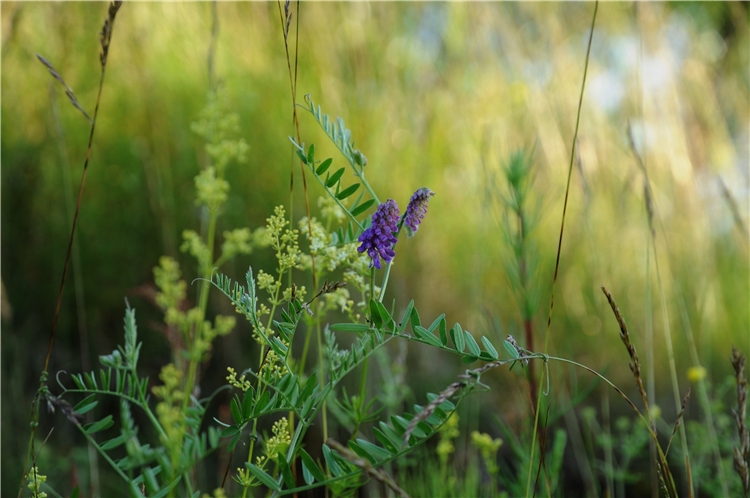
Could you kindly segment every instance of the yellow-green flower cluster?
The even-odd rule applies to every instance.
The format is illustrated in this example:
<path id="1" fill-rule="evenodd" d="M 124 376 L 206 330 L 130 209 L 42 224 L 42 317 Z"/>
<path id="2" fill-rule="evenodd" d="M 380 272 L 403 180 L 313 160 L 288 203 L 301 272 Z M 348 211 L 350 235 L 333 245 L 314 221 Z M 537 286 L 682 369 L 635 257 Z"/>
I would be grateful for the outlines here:
<path id="1" fill-rule="evenodd" d="M 459 416 L 454 412 L 448 419 L 444 425 L 438 430 L 440 438 L 436 451 L 441 462 L 441 464 L 445 465 L 449 457 L 455 450 L 453 439 L 457 438 L 460 434 L 458 426 L 459 422 Z"/>
<path id="2" fill-rule="evenodd" d="M 230 333 L 236 324 L 236 318 L 231 316 L 216 315 L 213 328 L 209 321 L 204 321 L 200 330 L 201 333 L 196 335 L 195 341 L 195 353 L 198 360 L 203 359 L 203 355 L 212 349 L 212 342 L 216 337 L 226 335 Z"/>
<path id="3" fill-rule="evenodd" d="M 275 296 L 281 286 L 281 282 L 277 280 L 271 275 L 260 269 L 256 277 L 256 281 L 257 285 L 260 290 L 265 290 L 271 296 Z"/>
<path id="4" fill-rule="evenodd" d="M 251 388 L 251 382 L 247 380 L 244 373 L 237 381 L 235 368 L 228 367 L 227 369 L 229 373 L 226 379 L 230 385 L 245 392 Z"/>
<path id="5" fill-rule="evenodd" d="M 160 266 L 154 268 L 155 285 L 160 289 L 155 298 L 156 304 L 166 312 L 166 323 L 172 325 L 178 321 L 176 316 L 180 302 L 185 299 L 186 287 L 186 283 L 180 279 L 181 274 L 178 263 L 170 257 L 165 256 L 160 258 Z"/>
<path id="6" fill-rule="evenodd" d="M 201 112 L 199 121 L 192 124 L 192 130 L 197 134 L 205 138 L 207 142 L 205 150 L 220 173 L 232 159 L 240 163 L 245 162 L 247 152 L 249 148 L 245 140 L 233 138 L 239 133 L 239 116 L 235 113 L 230 112 L 229 102 L 226 96 L 226 92 L 222 87 L 209 94 L 207 106 Z"/>
<path id="7" fill-rule="evenodd" d="M 222 488 L 217 488 L 213 491 L 213 495 L 208 495 L 210 494 L 204 493 L 201 498 L 227 498 L 226 494 Z"/>
<path id="8" fill-rule="evenodd" d="M 264 346 L 268 345 L 267 337 L 274 335 L 275 331 L 271 328 L 266 329 L 262 324 L 257 328 L 253 329 L 252 337 L 259 345 Z M 263 309 L 264 313 L 259 312 L 259 316 L 270 313 L 270 311 L 263 305 L 261 305 L 261 309 Z"/>
<path id="9" fill-rule="evenodd" d="M 489 434 L 473 431 L 471 435 L 471 440 L 475 447 L 479 450 L 486 467 L 489 474 L 495 476 L 499 470 L 496 459 L 496 454 L 503 442 L 502 439 L 493 439 Z"/>
<path id="10" fill-rule="evenodd" d="M 254 476 L 246 469 L 241 468 L 237 467 L 237 474 L 234 478 L 236 482 L 244 488 L 250 487 L 254 482 Z M 259 467 L 264 468 L 259 465 Z"/>
<path id="11" fill-rule="evenodd" d="M 192 308 L 186 311 L 180 309 L 180 303 L 185 299 L 186 289 L 186 283 L 180 279 L 181 273 L 178 264 L 172 259 L 168 257 L 161 257 L 159 267 L 154 268 L 155 282 L 160 291 L 156 296 L 156 302 L 165 312 L 165 323 L 178 329 L 187 337 L 191 330 L 195 327 L 195 346 L 192 350 L 195 359 L 201 360 L 204 354 L 211 350 L 211 343 L 218 336 L 227 335 L 235 327 L 236 319 L 232 317 L 218 315 L 212 327 L 210 322 L 203 320 L 202 314 L 199 308 Z"/>
<path id="12" fill-rule="evenodd" d="M 271 247 L 275 248 L 277 258 L 279 265 L 279 274 L 283 274 L 290 269 L 295 268 L 300 268 L 300 250 L 298 244 L 298 231 L 287 228 L 289 223 L 285 216 L 285 211 L 283 206 L 276 206 L 274 210 L 274 215 L 267 219 L 267 233 L 271 240 Z"/>
<path id="13" fill-rule="evenodd" d="M 253 249 L 253 233 L 247 228 L 243 228 L 223 232 L 224 241 L 222 245 L 222 253 L 221 258 L 225 260 L 230 258 L 238 254 L 251 254 Z"/>
<path id="14" fill-rule="evenodd" d="M 192 230 L 184 230 L 182 234 L 183 238 L 183 242 L 180 247 L 181 252 L 187 252 L 196 258 L 197 261 L 202 272 L 211 266 L 211 254 L 208 248 L 199 234 Z"/>
<path id="15" fill-rule="evenodd" d="M 181 403 L 185 395 L 181 388 L 182 378 L 182 372 L 176 368 L 174 364 L 170 363 L 163 367 L 159 376 L 164 385 L 152 387 L 153 394 L 163 400 L 156 405 L 156 414 L 165 432 L 162 443 L 169 448 L 171 442 L 177 442 L 181 441 L 183 428 L 182 427 L 183 414 L 181 408 Z"/>
<path id="16" fill-rule="evenodd" d="M 351 266 L 357 262 L 360 258 L 360 253 L 357 252 L 357 243 L 346 244 L 342 246 L 337 246 L 333 245 L 333 239 L 331 235 L 316 218 L 311 218 L 309 225 L 306 216 L 299 221 L 299 229 L 305 237 L 310 243 L 310 255 L 302 255 L 301 260 L 301 268 L 310 270 L 312 266 L 312 257 L 314 257 L 316 262 L 316 269 L 320 271 L 324 270 L 328 272 L 333 272 L 339 267 L 345 264 Z M 367 264 L 363 258 L 365 268 Z"/>
<path id="17" fill-rule="evenodd" d="M 296 288 L 296 299 L 300 301 L 304 301 L 307 291 L 305 286 L 301 286 Z M 282 297 L 282 301 L 286 302 L 290 302 L 292 299 L 292 289 L 293 288 L 289 287 L 283 290 Z"/>
<path id="18" fill-rule="evenodd" d="M 40 492 L 41 484 L 47 481 L 47 476 L 39 474 L 38 468 L 35 466 L 33 466 L 32 471 L 28 474 L 27 478 L 28 482 L 28 487 L 32 492 L 33 496 L 40 498 L 46 498 L 48 495 L 44 492 Z"/>
<path id="19" fill-rule="evenodd" d="M 291 435 L 289 432 L 289 424 L 287 418 L 285 417 L 275 422 L 272 428 L 272 432 L 274 435 L 266 441 L 265 448 L 266 456 L 270 459 L 275 460 L 279 454 L 287 450 L 291 441 Z"/>
<path id="20" fill-rule="evenodd" d="M 321 211 L 321 215 L 327 222 L 339 225 L 345 221 L 347 217 L 346 213 L 341 208 L 331 196 L 322 196 L 318 198 L 318 205 Z M 342 203 L 346 204 L 347 200 L 342 201 Z"/>
<path id="21" fill-rule="evenodd" d="M 264 362 L 260 370 L 262 376 L 267 379 L 279 378 L 285 373 L 286 368 L 281 358 L 273 350 L 269 350 L 267 354 Z M 281 342 L 287 347 L 289 347 L 289 342 L 282 339 Z"/>
<path id="22" fill-rule="evenodd" d="M 347 289 L 342 287 L 330 293 L 324 294 L 324 300 L 321 302 L 319 311 L 324 312 L 329 310 L 336 309 L 344 313 L 351 313 L 354 303 L 354 301 L 350 299 L 350 295 Z"/>
<path id="23" fill-rule="evenodd" d="M 196 204 L 206 206 L 210 211 L 214 211 L 228 199 L 229 183 L 224 179 L 217 177 L 215 167 L 209 166 L 200 172 L 194 179 L 196 190 Z"/>

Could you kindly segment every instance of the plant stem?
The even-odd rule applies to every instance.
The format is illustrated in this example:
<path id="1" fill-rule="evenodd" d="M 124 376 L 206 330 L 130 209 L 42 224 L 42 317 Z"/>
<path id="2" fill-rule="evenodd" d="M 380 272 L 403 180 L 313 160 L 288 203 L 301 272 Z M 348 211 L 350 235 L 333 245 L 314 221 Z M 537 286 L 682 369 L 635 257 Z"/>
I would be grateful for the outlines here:
<path id="1" fill-rule="evenodd" d="M 548 349 L 549 339 L 554 302 L 554 290 L 558 275 L 561 251 L 564 229 L 564 223 L 566 214 L 576 147 L 584 92 L 595 25 L 598 9 L 598 0 L 596 0 L 592 18 L 588 43 L 584 66 L 584 70 L 578 104 L 575 128 L 572 142 L 563 209 L 554 273 L 551 292 L 550 305 L 548 316 L 547 326 L 545 334 L 545 343 L 544 352 L 546 353 Z M 540 398 L 541 382 L 540 384 L 537 396 L 537 408 L 534 417 L 534 432 L 532 436 L 531 455 L 533 461 L 536 443 L 535 441 L 539 418 Z M 532 474 L 530 465 L 527 480 L 527 485 L 526 494 L 529 495 L 530 491 Z"/>

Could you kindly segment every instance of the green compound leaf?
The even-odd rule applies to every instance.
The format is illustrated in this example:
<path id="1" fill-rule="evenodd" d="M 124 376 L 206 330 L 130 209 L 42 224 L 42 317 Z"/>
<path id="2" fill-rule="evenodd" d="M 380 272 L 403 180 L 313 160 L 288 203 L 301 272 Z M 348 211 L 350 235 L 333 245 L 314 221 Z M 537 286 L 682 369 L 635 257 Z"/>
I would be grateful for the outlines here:
<path id="1" fill-rule="evenodd" d="M 317 374 L 313 373 L 307 380 L 304 386 L 300 395 L 300 399 L 304 401 L 316 391 L 317 385 Z"/>
<path id="2" fill-rule="evenodd" d="M 400 443 L 398 440 L 395 442 L 390 439 L 383 431 L 377 428 L 371 429 L 378 440 L 389 452 L 393 454 L 397 453 Z"/>
<path id="3" fill-rule="evenodd" d="M 356 441 L 358 445 L 370 455 L 374 458 L 373 464 L 376 464 L 377 462 L 385 460 L 391 457 L 390 452 L 364 439 L 358 438 Z"/>
<path id="4" fill-rule="evenodd" d="M 504 340 L 503 345 L 505 349 L 509 354 L 512 358 L 520 358 L 520 356 L 517 350 L 508 340 Z"/>
<path id="5" fill-rule="evenodd" d="M 324 458 L 329 469 L 332 474 L 336 477 L 342 476 L 343 472 L 341 468 L 336 461 L 334 457 L 331 449 L 325 444 L 323 444 L 322 449 Z"/>
<path id="6" fill-rule="evenodd" d="M 469 350 L 473 356 L 480 356 L 481 352 L 479 347 L 476 341 L 470 332 L 464 330 L 464 333 Z"/>
<path id="7" fill-rule="evenodd" d="M 337 199 L 341 200 L 345 199 L 353 194 L 357 191 L 360 186 L 360 184 L 359 183 L 355 183 L 337 194 L 336 197 Z"/>
<path id="8" fill-rule="evenodd" d="M 311 144 L 308 150 L 307 161 L 305 162 L 312 164 L 314 163 L 314 159 L 315 145 Z"/>
<path id="9" fill-rule="evenodd" d="M 450 335 L 453 342 L 457 351 L 462 352 L 464 351 L 466 346 L 464 334 L 460 324 L 456 323 L 450 331 Z"/>
<path id="10" fill-rule="evenodd" d="M 302 460 L 304 479 L 305 477 L 305 482 L 309 485 L 315 480 L 320 482 L 325 481 L 325 476 L 323 472 L 317 464 L 313 459 L 304 449 L 300 449 L 300 455 Z M 312 479 L 308 481 L 308 477 Z"/>
<path id="11" fill-rule="evenodd" d="M 351 210 L 352 217 L 353 216 L 357 216 L 362 213 L 366 211 L 368 209 L 375 203 L 375 199 L 371 199 L 367 201 L 366 201 L 355 208 Z"/>
<path id="12" fill-rule="evenodd" d="M 88 425 L 84 426 L 83 430 L 90 435 L 100 431 L 105 430 L 111 427 L 114 423 L 112 415 L 108 415 L 108 416 L 101 420 Z"/>
<path id="13" fill-rule="evenodd" d="M 448 342 L 447 335 L 447 330 L 446 332 L 447 325 L 445 319 L 442 319 L 440 322 L 438 327 L 439 331 L 440 340 L 442 344 L 443 347 L 447 346 Z"/>
<path id="14" fill-rule="evenodd" d="M 376 304 L 378 312 L 383 321 L 384 328 L 389 328 L 394 329 L 393 324 L 394 326 L 393 320 L 390 314 L 383 304 L 379 300 Z"/>
<path id="15" fill-rule="evenodd" d="M 256 417 L 262 414 L 263 410 L 268 404 L 270 400 L 270 395 L 269 391 L 265 391 L 254 407 L 254 416 Z"/>
<path id="16" fill-rule="evenodd" d="M 296 152 L 298 156 L 304 164 L 306 164 L 308 163 L 307 159 L 302 151 L 298 150 Z"/>
<path id="17" fill-rule="evenodd" d="M 338 182 L 345 171 L 345 168 L 341 168 L 335 172 L 325 183 L 325 187 L 329 188 L 333 187 Z"/>
<path id="18" fill-rule="evenodd" d="M 145 486 L 150 495 L 158 491 L 160 487 L 156 478 L 156 474 L 151 467 L 146 466 L 142 469 L 142 473 L 144 481 Z"/>
<path id="19" fill-rule="evenodd" d="M 445 316 L 444 312 L 433 321 L 433 323 L 426 329 L 431 333 L 433 333 Z"/>
<path id="20" fill-rule="evenodd" d="M 378 306 L 378 302 L 373 299 L 370 299 L 369 307 L 370 309 L 371 319 L 374 326 L 379 329 L 382 327 L 384 317 L 381 316 L 379 307 Z"/>
<path id="21" fill-rule="evenodd" d="M 420 326 L 414 326 L 413 329 L 416 336 L 423 341 L 433 346 L 438 347 L 442 347 L 441 341 L 435 336 L 426 329 Z"/>
<path id="22" fill-rule="evenodd" d="M 321 163 L 315 171 L 315 173 L 319 176 L 326 172 L 332 163 L 333 158 L 328 158 Z"/>
<path id="23" fill-rule="evenodd" d="M 479 358 L 475 356 L 467 355 L 468 356 L 463 356 L 461 359 L 461 363 L 464 364 L 470 364 L 476 362 Z"/>
<path id="24" fill-rule="evenodd" d="M 246 462 L 245 465 L 248 470 L 263 484 L 270 489 L 274 491 L 280 491 L 280 487 L 273 477 L 268 474 L 264 471 L 252 463 Z"/>
<path id="25" fill-rule="evenodd" d="M 380 421 L 379 424 L 381 429 L 383 433 L 396 448 L 401 448 L 403 441 L 403 430 L 399 431 L 387 424 L 383 421 Z"/>
<path id="26" fill-rule="evenodd" d="M 407 306 L 404 313 L 402 320 L 398 326 L 397 334 L 401 334 L 410 322 L 411 313 L 414 306 L 414 300 L 411 300 Z"/>
<path id="27" fill-rule="evenodd" d="M 446 413 L 446 417 L 448 412 L 451 412 L 456 409 L 455 404 L 448 400 L 444 400 L 438 407 Z M 434 401 L 434 400 L 438 398 L 438 395 L 434 393 L 427 393 L 427 397 L 430 403 Z"/>
<path id="28" fill-rule="evenodd" d="M 278 454 L 277 459 L 278 463 L 282 476 L 284 482 L 288 488 L 294 488 L 295 485 L 294 478 L 289 465 L 285 458 L 283 454 Z"/>
<path id="29" fill-rule="evenodd" d="M 371 465 L 376 465 L 376 458 L 367 451 L 360 447 L 358 443 L 353 441 L 348 441 L 348 445 L 351 450 L 359 456 L 369 461 Z"/>
<path id="30" fill-rule="evenodd" d="M 411 311 L 410 318 L 410 320 L 412 327 L 419 326 L 421 326 L 421 321 L 417 310 L 414 306 Z"/>
<path id="31" fill-rule="evenodd" d="M 243 395 L 242 404 L 242 412 L 243 420 L 246 420 L 250 418 L 252 414 L 253 403 L 254 395 L 254 391 L 251 386 Z"/>
<path id="32" fill-rule="evenodd" d="M 129 431 L 121 435 L 103 443 L 100 446 L 102 450 L 106 451 L 117 447 L 125 443 L 126 440 L 130 439 L 133 435 L 135 431 Z"/>
<path id="33" fill-rule="evenodd" d="M 241 431 L 240 427 L 236 425 L 232 425 L 232 426 L 227 427 L 221 431 L 220 436 L 221 437 L 227 437 L 234 436 L 239 433 L 241 432 Z"/>
<path id="34" fill-rule="evenodd" d="M 73 409 L 77 414 L 82 415 L 88 412 L 95 407 L 99 403 L 94 399 L 96 394 L 91 394 L 76 405 Z"/>
<path id="35" fill-rule="evenodd" d="M 236 424 L 241 424 L 243 420 L 242 413 L 240 406 L 236 398 L 232 398 L 230 402 L 230 408 L 231 414 L 233 419 Z"/>
<path id="36" fill-rule="evenodd" d="M 498 359 L 499 355 L 496 349 L 495 348 L 488 339 L 484 336 L 483 337 L 482 335 L 481 340 L 485 349 L 487 353 L 489 353 L 490 357 L 494 360 Z"/>

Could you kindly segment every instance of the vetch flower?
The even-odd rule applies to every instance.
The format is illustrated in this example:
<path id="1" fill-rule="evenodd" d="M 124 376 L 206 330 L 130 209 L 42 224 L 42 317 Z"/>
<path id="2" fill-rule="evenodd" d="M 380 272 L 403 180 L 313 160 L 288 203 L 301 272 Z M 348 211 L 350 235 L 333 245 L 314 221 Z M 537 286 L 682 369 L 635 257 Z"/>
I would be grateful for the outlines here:
<path id="1" fill-rule="evenodd" d="M 411 237 L 415 234 L 418 229 L 419 225 L 426 215 L 429 198 L 435 194 L 428 188 L 424 187 L 417 190 L 412 196 L 407 207 L 404 224 L 407 229 L 408 236 Z"/>
<path id="2" fill-rule="evenodd" d="M 367 252 L 368 256 L 373 260 L 371 266 L 381 270 L 381 264 L 380 259 L 382 258 L 385 263 L 390 263 L 395 255 L 393 246 L 397 241 L 396 235 L 398 228 L 398 224 L 400 213 L 398 206 L 394 200 L 390 199 L 384 203 L 380 204 L 373 216 L 371 226 L 362 233 L 358 239 L 361 244 L 357 249 L 359 253 Z"/>

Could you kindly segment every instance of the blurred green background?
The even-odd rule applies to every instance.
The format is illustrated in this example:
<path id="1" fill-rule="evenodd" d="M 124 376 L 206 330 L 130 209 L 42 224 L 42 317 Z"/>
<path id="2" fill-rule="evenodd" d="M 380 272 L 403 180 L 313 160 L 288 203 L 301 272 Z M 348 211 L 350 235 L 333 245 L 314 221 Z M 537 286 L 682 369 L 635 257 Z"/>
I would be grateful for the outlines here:
<path id="1" fill-rule="evenodd" d="M 517 148 L 535 149 L 532 202 L 538 206 L 538 224 L 530 236 L 537 249 L 541 305 L 533 323 L 537 346 L 543 343 L 569 158 L 593 4 L 540 3 L 303 3 L 299 7 L 298 102 L 308 92 L 330 115 L 343 117 L 369 162 L 367 176 L 382 199 L 392 197 L 404 208 L 412 191 L 426 185 L 436 192 L 420 233 L 400 248 L 388 290 L 401 308 L 413 297 L 425 320 L 446 312 L 448 320 L 500 341 L 509 333 L 522 338 L 519 307 L 506 270 L 512 255 L 505 236 L 503 163 Z M 653 351 L 658 404 L 673 414 L 660 295 L 650 243 L 641 172 L 628 142 L 628 125 L 648 169 L 655 202 L 657 251 L 682 393 L 691 367 L 688 327 L 710 379 L 722 380 L 732 371 L 728 359 L 732 343 L 750 353 L 750 266 L 748 261 L 749 97 L 747 3 L 604 3 L 599 7 L 579 133 L 579 161 L 573 173 L 550 338 L 549 354 L 572 358 L 601 371 L 630 393 L 633 383 L 616 325 L 599 286 L 605 284 L 617 299 L 642 357 Z M 205 162 L 202 139 L 189 130 L 207 100 L 212 25 L 218 20 L 213 69 L 240 118 L 241 136 L 250 145 L 249 162 L 229 168 L 230 199 L 218 230 L 262 226 L 276 204 L 289 205 L 290 168 L 295 168 L 295 219 L 300 218 L 304 204 L 299 172 L 287 137 L 293 134 L 289 80 L 277 3 L 218 3 L 215 20 L 212 3 L 126 3 L 117 16 L 77 234 L 77 245 L 62 306 L 50 372 L 90 369 L 121 340 L 125 296 L 136 309 L 144 348 L 142 367 L 153 379 L 169 357 L 168 341 L 157 331 L 161 313 L 142 296 L 161 254 L 178 258 L 188 281 L 195 277 L 194 261 L 179 251 L 182 229 L 201 229 L 200 213 L 194 204 L 193 178 Z M 16 493 L 28 437 L 29 407 L 44 360 L 90 127 L 35 56 L 38 52 L 51 62 L 92 115 L 99 78 L 99 31 L 107 12 L 105 3 L 2 3 L 2 496 Z M 409 345 L 406 380 L 419 398 L 450 383 L 462 368 L 454 358 Z M 491 392 L 481 395 L 481 408 L 510 421 L 527 415 L 521 378 L 497 371 L 490 376 Z M 222 384 L 227 365 L 245 368 L 254 349 L 244 322 L 229 337 L 219 339 L 204 381 L 208 387 Z M 40 436 L 56 425 L 45 452 L 72 460 L 58 462 L 63 478 L 73 480 L 82 440 L 59 415 L 44 415 Z M 318 146 L 317 157 L 342 161 L 309 114 L 300 113 L 301 140 Z M 239 278 L 248 267 L 269 268 L 270 252 L 235 259 L 222 270 Z M 552 384 L 576 384 L 568 369 L 554 368 Z M 218 314 L 232 311 L 223 298 L 213 294 L 209 309 Z M 312 207 L 322 191 L 307 178 Z M 654 342 L 645 340 L 651 322 Z"/>

